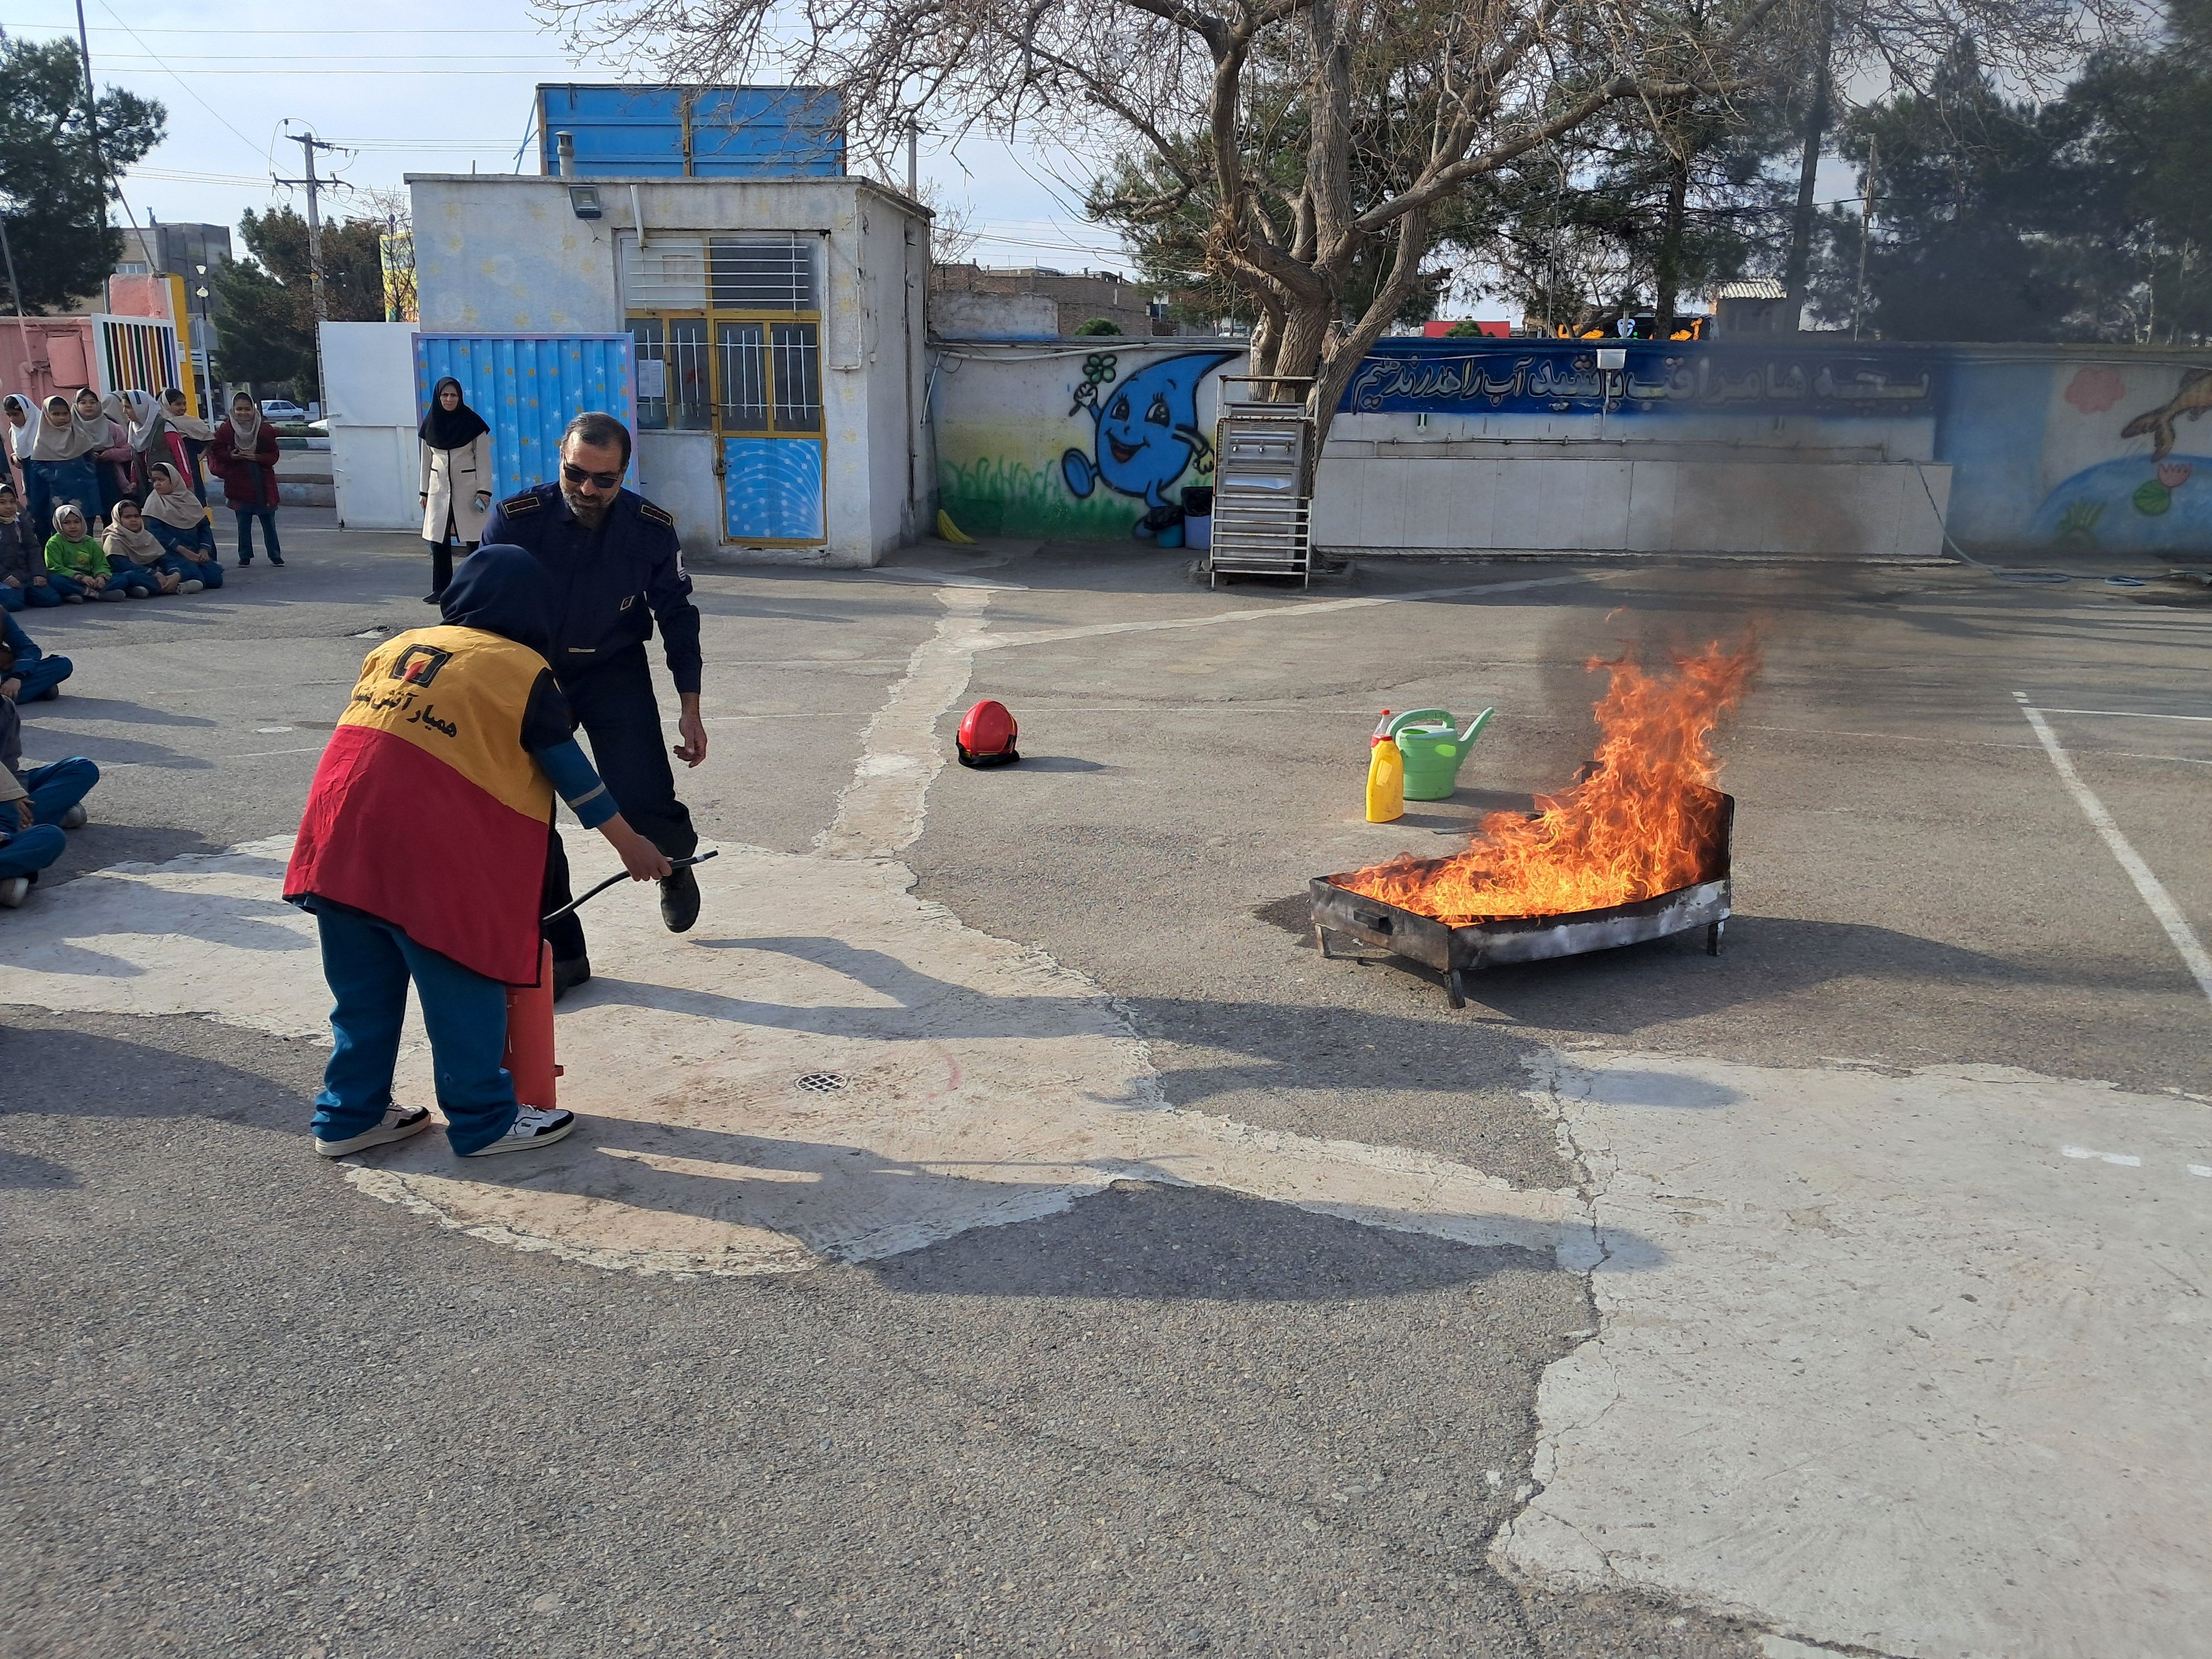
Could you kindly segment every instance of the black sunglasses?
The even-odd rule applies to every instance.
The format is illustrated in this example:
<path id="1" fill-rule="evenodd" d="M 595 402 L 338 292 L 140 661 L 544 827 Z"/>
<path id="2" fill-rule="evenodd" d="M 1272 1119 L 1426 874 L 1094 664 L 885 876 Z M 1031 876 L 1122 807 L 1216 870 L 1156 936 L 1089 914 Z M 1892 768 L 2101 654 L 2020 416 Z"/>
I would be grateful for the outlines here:
<path id="1" fill-rule="evenodd" d="M 603 491 L 618 489 L 623 476 L 621 472 L 590 472 L 572 464 L 563 462 L 562 470 L 564 483 L 580 485 L 587 481 Z"/>

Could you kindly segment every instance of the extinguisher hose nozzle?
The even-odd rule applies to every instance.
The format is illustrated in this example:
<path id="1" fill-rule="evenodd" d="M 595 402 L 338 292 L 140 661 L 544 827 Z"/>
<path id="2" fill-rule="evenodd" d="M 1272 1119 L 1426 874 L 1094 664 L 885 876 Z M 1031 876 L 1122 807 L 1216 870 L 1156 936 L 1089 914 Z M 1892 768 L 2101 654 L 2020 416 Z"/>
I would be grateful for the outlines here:
<path id="1" fill-rule="evenodd" d="M 549 924 L 573 912 L 600 893 L 629 878 L 626 871 L 607 878 L 563 906 L 541 918 L 541 925 Z M 670 860 L 672 870 L 691 867 L 718 856 L 718 848 L 702 853 Z"/>

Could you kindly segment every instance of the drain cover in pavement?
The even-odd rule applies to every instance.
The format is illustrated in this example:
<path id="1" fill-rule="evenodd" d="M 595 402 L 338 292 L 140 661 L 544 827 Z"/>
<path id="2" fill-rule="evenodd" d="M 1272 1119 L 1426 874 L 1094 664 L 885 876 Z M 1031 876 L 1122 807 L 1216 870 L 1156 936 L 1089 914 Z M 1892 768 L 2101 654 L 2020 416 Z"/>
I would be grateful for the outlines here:
<path id="1" fill-rule="evenodd" d="M 811 1073 L 797 1078 L 797 1086 L 803 1091 L 817 1094 L 826 1094 L 844 1090 L 848 1085 L 848 1079 L 842 1074 L 832 1073 Z"/>

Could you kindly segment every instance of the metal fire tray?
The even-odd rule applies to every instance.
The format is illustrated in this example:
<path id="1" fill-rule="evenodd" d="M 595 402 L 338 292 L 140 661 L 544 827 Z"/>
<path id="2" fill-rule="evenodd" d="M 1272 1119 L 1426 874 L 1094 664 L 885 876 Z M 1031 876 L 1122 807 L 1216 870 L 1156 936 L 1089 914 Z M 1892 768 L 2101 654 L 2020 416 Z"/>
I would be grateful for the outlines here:
<path id="1" fill-rule="evenodd" d="M 1734 806 L 1733 797 L 1707 791 L 1720 802 L 1716 836 L 1699 882 L 1634 902 L 1555 915 L 1498 918 L 1459 927 L 1350 890 L 1338 884 L 1352 872 L 1313 878 L 1310 884 L 1312 925 L 1322 956 L 1331 957 L 1328 936 L 1331 932 L 1436 969 L 1446 975 L 1448 1000 L 1454 1009 L 1465 1006 L 1467 971 L 1559 957 L 1650 940 L 1705 926 L 1708 952 L 1717 955 L 1730 906 L 1729 848 Z"/>

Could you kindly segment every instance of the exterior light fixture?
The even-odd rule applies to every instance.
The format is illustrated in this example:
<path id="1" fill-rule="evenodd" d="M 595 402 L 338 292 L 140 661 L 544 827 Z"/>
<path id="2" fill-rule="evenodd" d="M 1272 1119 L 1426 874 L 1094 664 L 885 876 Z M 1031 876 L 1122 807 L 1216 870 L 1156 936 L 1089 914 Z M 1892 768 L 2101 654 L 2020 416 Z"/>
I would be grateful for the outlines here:
<path id="1" fill-rule="evenodd" d="M 570 185 L 568 191 L 574 216 L 580 220 L 598 220 L 603 216 L 603 209 L 598 187 L 587 185 Z"/>

